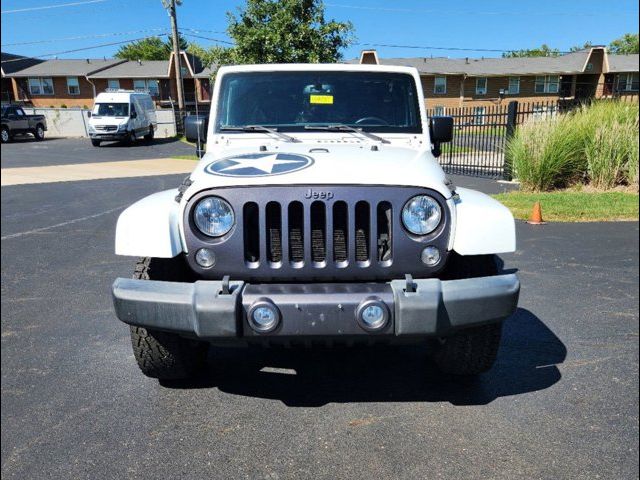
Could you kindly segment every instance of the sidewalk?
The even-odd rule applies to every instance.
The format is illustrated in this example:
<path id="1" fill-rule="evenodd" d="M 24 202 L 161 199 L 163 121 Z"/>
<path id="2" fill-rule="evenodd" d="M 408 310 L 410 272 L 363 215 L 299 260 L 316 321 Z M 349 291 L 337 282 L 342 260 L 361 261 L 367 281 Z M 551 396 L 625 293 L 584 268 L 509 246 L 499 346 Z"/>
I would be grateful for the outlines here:
<path id="1" fill-rule="evenodd" d="M 0 186 L 6 186 L 73 181 L 104 179 L 136 177 L 190 173 L 195 166 L 196 161 L 190 160 L 166 158 L 139 160 L 62 165 L 35 167 L 7 168 L 0 170 Z"/>

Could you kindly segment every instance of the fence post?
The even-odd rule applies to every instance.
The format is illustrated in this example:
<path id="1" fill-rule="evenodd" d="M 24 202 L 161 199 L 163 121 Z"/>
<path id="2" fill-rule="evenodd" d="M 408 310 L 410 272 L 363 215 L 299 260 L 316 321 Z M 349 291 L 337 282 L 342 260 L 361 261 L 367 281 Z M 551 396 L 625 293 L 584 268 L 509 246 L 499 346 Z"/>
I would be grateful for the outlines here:
<path id="1" fill-rule="evenodd" d="M 518 101 L 511 101 L 508 105 L 507 113 L 506 132 L 506 141 L 505 146 L 506 146 L 515 133 L 517 123 L 518 105 Z M 505 149 L 503 171 L 503 179 L 510 181 L 513 179 L 513 175 L 511 161 Z"/>

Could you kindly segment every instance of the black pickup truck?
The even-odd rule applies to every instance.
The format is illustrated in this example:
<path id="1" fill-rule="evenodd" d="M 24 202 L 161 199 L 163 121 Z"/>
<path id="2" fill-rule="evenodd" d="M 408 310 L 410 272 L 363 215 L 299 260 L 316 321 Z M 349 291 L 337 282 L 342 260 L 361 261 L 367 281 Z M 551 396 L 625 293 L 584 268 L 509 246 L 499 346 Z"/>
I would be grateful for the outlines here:
<path id="1" fill-rule="evenodd" d="M 47 129 L 47 124 L 44 115 L 27 115 L 20 106 L 12 105 L 3 105 L 1 109 L 1 139 L 2 143 L 8 143 L 15 135 L 26 134 L 32 134 L 36 140 L 43 140 Z"/>

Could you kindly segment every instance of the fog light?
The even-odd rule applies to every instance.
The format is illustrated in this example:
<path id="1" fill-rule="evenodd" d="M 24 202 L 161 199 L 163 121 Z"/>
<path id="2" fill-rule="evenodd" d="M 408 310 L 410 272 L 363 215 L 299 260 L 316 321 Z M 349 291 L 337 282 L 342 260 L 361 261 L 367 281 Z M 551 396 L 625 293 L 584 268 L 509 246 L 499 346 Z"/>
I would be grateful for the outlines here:
<path id="1" fill-rule="evenodd" d="M 280 319 L 280 313 L 276 306 L 271 303 L 271 302 L 263 300 L 255 303 L 251 308 L 248 316 L 251 327 L 256 331 L 260 333 L 266 333 L 274 330 L 278 326 Z"/>
<path id="2" fill-rule="evenodd" d="M 216 261 L 215 254 L 210 250 L 206 248 L 202 248 L 197 251 L 195 255 L 195 260 L 198 265 L 204 268 L 209 268 L 215 265 Z"/>
<path id="3" fill-rule="evenodd" d="M 359 306 L 356 312 L 356 317 L 358 322 L 364 329 L 372 331 L 382 329 L 387 323 L 389 316 L 389 310 L 385 303 L 376 298 L 370 298 L 363 301 Z"/>
<path id="4" fill-rule="evenodd" d="M 421 255 L 421 259 L 424 265 L 431 267 L 437 265 L 440 261 L 441 256 L 439 251 L 436 247 L 432 246 L 428 246 L 423 249 Z"/>

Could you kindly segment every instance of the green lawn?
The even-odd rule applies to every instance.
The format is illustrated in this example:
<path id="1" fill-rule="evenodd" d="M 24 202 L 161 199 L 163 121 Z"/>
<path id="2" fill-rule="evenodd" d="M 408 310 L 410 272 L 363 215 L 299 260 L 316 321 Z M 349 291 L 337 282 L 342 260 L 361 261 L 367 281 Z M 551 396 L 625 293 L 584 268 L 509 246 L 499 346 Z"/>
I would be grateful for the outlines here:
<path id="1" fill-rule="evenodd" d="M 197 156 L 195 155 L 176 155 L 171 158 L 187 160 L 195 160 L 195 161 L 199 160 Z"/>
<path id="2" fill-rule="evenodd" d="M 597 192 L 561 191 L 559 192 L 536 193 L 516 192 L 494 195 L 494 197 L 508 207 L 517 219 L 525 220 L 529 218 L 533 206 L 536 201 L 540 201 L 543 219 L 547 221 L 582 222 L 597 221 L 638 220 L 639 212 L 639 194 L 619 192 Z"/>

